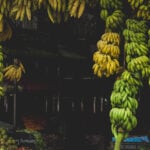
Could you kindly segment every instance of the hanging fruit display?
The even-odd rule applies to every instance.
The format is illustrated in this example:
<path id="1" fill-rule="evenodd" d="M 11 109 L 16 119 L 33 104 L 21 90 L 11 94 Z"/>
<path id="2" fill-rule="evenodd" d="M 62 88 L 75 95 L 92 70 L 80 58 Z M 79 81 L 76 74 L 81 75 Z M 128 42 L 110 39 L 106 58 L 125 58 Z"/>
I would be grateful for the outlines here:
<path id="1" fill-rule="evenodd" d="M 126 24 L 127 24 L 127 28 L 123 30 L 125 31 L 123 32 L 126 42 L 124 46 L 124 49 L 126 53 L 127 68 L 130 72 L 134 73 L 138 72 L 142 79 L 143 78 L 148 78 L 150 75 L 150 66 L 149 51 L 147 37 L 148 30 L 148 26 L 146 21 L 140 21 L 133 19 L 127 19 Z M 134 39 L 133 37 L 134 35 Z M 135 38 L 136 36 L 136 40 Z"/>
<path id="2" fill-rule="evenodd" d="M 120 50 L 119 45 L 120 41 L 120 37 L 119 34 L 111 32 L 107 32 L 101 36 L 101 38 L 97 43 L 98 52 L 97 50 L 93 55 L 93 59 L 94 63 L 93 68 L 94 74 L 98 76 L 98 77 L 102 77 L 103 75 L 107 77 L 114 74 L 118 71 L 119 67 L 120 67 L 118 59 L 119 58 Z"/>
<path id="3" fill-rule="evenodd" d="M 138 107 L 138 95 L 140 87 L 143 86 L 142 79 L 145 78 L 150 77 L 150 60 L 148 56 L 149 51 L 147 43 L 147 37 L 148 27 L 146 23 L 146 21 L 141 21 L 134 19 L 127 19 L 126 22 L 126 27 L 123 31 L 123 35 L 125 40 L 124 48 L 125 54 L 126 66 L 127 66 L 120 76 L 120 78 L 114 83 L 114 87 L 110 97 L 112 108 L 110 111 L 110 117 L 112 133 L 114 134 L 116 141 L 114 150 L 119 150 L 120 148 L 120 144 L 123 140 L 123 139 L 127 137 L 130 131 L 131 131 L 135 128 L 137 124 L 136 111 Z"/>
<path id="4" fill-rule="evenodd" d="M 54 23 L 59 23 L 63 20 L 65 21 L 67 20 L 69 15 L 68 16 L 67 9 L 67 1 L 65 0 L 58 0 L 60 1 L 54 0 L 49 0 L 46 5 L 46 2 L 45 5 L 44 5 L 47 11 L 48 16 L 51 22 Z"/>
<path id="5" fill-rule="evenodd" d="M 111 104 L 112 108 L 109 113 L 111 125 L 111 129 L 116 141 L 115 143 L 114 150 L 120 150 L 120 145 L 124 138 L 128 137 L 130 131 L 136 127 L 137 123 L 136 112 L 138 108 L 138 98 L 139 90 L 143 85 L 143 79 L 148 81 L 149 86 L 150 84 L 150 60 L 149 56 L 150 42 L 150 26 L 149 28 L 150 20 L 150 1 L 142 0 L 137 1 L 135 0 L 129 0 L 125 1 L 117 0 L 99 0 L 100 14 L 100 19 L 104 21 L 105 25 L 105 31 L 97 42 L 97 49 L 93 55 L 93 59 L 94 63 L 92 68 L 94 74 L 100 78 L 104 77 L 109 77 L 118 73 L 120 68 L 121 68 L 120 55 L 123 51 L 123 57 L 124 62 L 122 71 L 117 78 L 114 84 L 110 99 Z M 8 40 L 12 37 L 12 31 L 11 27 L 6 18 L 10 17 L 16 21 L 21 21 L 25 20 L 31 21 L 33 17 L 33 12 L 40 9 L 46 10 L 49 20 L 53 23 L 59 23 L 62 21 L 66 21 L 70 17 L 79 19 L 83 14 L 85 10 L 87 2 L 92 8 L 97 1 L 91 0 L 33 0 L 35 1 L 27 0 L 13 0 L 15 1 L 0 0 L 0 42 Z M 3 58 L 2 47 L 0 47 L 0 83 L 3 79 L 3 72 L 4 74 L 4 78 L 11 81 L 17 80 L 18 82 L 21 78 L 22 74 L 26 72 L 21 62 L 8 66 L 3 69 Z M 3 89 L 0 85 L 0 95 L 3 96 Z M 124 6 L 128 6 L 130 9 L 125 10 Z M 128 14 L 127 10 L 132 11 Z"/>
<path id="6" fill-rule="evenodd" d="M 113 1 L 109 0 L 100 0 L 100 8 L 101 6 L 100 13 L 100 18 L 104 20 L 105 21 L 106 29 L 113 30 L 111 31 L 116 31 L 124 26 L 122 26 L 124 23 L 124 18 L 125 16 L 122 10 L 123 6 L 123 5 L 122 1 L 116 0 Z"/>
<path id="7" fill-rule="evenodd" d="M 14 60 L 14 64 L 6 66 L 3 70 L 4 75 L 4 79 L 11 81 L 18 81 L 16 82 L 20 81 L 21 77 L 22 77 L 22 73 L 25 73 L 25 69 L 21 61 L 16 58 Z"/>
<path id="8" fill-rule="evenodd" d="M 119 73 L 118 72 L 120 68 L 119 58 L 120 52 L 120 35 L 118 31 L 116 30 L 120 29 L 124 21 L 124 14 L 122 11 L 122 2 L 117 0 L 112 3 L 112 1 L 108 0 L 100 0 L 100 8 L 101 6 L 100 14 L 100 18 L 104 20 L 106 29 L 105 28 L 105 33 L 101 35 L 101 39 L 97 42 L 97 47 L 98 49 L 95 53 L 94 51 L 93 58 L 94 64 L 92 68 L 95 75 L 96 75 L 99 77 L 105 76 L 108 77 L 117 73 Z"/>

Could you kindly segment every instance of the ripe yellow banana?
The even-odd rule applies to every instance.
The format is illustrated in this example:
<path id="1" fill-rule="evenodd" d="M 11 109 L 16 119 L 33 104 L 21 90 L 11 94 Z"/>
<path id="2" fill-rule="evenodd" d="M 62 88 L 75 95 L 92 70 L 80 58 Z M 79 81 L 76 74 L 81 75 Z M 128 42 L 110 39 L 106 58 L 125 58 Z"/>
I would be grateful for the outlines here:
<path id="1" fill-rule="evenodd" d="M 86 0 L 82 0 L 81 2 L 80 0 L 79 8 L 78 9 L 77 16 L 79 19 L 82 15 L 84 11 L 86 2 L 84 1 Z"/>

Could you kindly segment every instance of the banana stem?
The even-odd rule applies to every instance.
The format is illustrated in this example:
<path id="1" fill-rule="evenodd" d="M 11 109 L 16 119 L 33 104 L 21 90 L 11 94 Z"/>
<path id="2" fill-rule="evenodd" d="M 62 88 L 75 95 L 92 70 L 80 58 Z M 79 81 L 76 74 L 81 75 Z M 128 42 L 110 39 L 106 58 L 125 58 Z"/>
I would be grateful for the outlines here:
<path id="1" fill-rule="evenodd" d="M 122 142 L 124 138 L 124 134 L 120 132 L 119 134 L 118 132 L 117 138 L 115 143 L 114 150 L 121 150 L 121 142 Z"/>

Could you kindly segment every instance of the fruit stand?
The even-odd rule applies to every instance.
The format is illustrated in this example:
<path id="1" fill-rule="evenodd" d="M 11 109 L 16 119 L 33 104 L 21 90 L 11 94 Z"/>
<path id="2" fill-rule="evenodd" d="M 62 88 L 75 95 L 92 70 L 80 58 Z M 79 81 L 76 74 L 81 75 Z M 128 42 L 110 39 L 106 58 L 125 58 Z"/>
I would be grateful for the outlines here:
<path id="1" fill-rule="evenodd" d="M 0 127 L 1 139 L 0 149 L 20 149 L 25 146 L 31 149 L 41 150 L 48 149 L 47 144 L 50 148 L 57 149 L 55 146 L 60 142 L 61 148 L 69 141 L 67 149 L 72 149 L 72 143 L 76 150 L 79 143 L 83 150 L 85 145 L 81 142 L 90 131 L 94 134 L 102 134 L 107 140 L 102 141 L 108 143 L 113 135 L 114 139 L 113 150 L 120 150 L 128 146 L 123 146 L 126 139 L 135 134 L 145 134 L 148 132 L 150 124 L 144 114 L 142 106 L 145 108 L 145 113 L 149 112 L 148 106 L 146 100 L 149 96 L 150 76 L 150 0 L 127 0 L 125 1 L 117 0 L 27 0 L 0 0 L 0 79 L 1 119 L 11 124 L 4 124 L 4 129 Z M 59 119 L 56 121 L 49 121 L 53 118 L 52 114 L 56 115 Z M 97 143 L 100 145 L 100 138 L 97 138 Z M 98 122 L 99 116 L 103 123 Z M 138 146 L 134 149 L 143 149 Z M 13 125 L 13 129 L 7 128 Z M 97 144 L 95 148 L 100 149 Z M 140 133 L 140 129 L 145 130 Z M 141 120 L 144 115 L 144 121 Z M 57 121 L 61 118 L 61 122 Z M 91 138 L 94 136 L 86 136 Z"/>

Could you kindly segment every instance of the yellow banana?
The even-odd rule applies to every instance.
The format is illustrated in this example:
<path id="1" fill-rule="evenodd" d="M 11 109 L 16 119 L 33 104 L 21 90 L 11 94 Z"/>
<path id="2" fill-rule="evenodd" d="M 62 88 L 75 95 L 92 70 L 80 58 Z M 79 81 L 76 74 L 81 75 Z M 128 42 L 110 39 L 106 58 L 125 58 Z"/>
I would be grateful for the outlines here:
<path id="1" fill-rule="evenodd" d="M 27 5 L 25 8 L 27 18 L 30 22 L 31 18 L 31 10 Z"/>
<path id="2" fill-rule="evenodd" d="M 85 3 L 86 5 L 85 0 L 82 0 L 80 3 L 78 11 L 77 16 L 79 19 L 81 17 L 83 13 L 85 8 Z"/>

